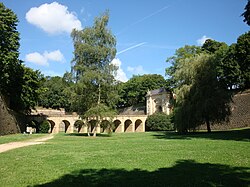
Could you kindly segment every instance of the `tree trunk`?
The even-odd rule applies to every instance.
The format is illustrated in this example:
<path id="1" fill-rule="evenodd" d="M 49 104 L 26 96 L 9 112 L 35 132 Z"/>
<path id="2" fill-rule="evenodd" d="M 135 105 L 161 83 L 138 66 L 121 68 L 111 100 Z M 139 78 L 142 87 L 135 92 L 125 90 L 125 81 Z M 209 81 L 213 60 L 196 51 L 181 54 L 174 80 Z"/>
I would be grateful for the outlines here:
<path id="1" fill-rule="evenodd" d="M 206 118 L 207 132 L 210 133 L 211 133 L 211 130 L 209 118 Z"/>
<path id="2" fill-rule="evenodd" d="M 98 88 L 98 106 L 100 104 L 101 94 L 101 85 L 99 83 Z"/>

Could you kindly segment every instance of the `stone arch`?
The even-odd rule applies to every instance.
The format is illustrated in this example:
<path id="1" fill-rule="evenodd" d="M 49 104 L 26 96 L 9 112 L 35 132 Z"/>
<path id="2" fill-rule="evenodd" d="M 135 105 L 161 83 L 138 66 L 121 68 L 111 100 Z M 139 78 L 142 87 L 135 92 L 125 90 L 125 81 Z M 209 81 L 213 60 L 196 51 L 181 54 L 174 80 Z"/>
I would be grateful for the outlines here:
<path id="1" fill-rule="evenodd" d="M 88 132 L 90 132 L 94 133 L 95 127 L 97 127 L 97 123 L 96 125 L 97 121 L 98 120 L 91 120 L 89 121 L 88 122 Z"/>
<path id="2" fill-rule="evenodd" d="M 70 123 L 68 120 L 62 120 L 61 124 L 60 122 L 60 127 L 59 132 L 62 132 L 67 133 L 68 129 L 69 129 Z"/>
<path id="3" fill-rule="evenodd" d="M 76 120 L 74 123 L 74 131 L 78 132 L 78 133 L 82 132 L 85 125 L 85 123 L 81 120 Z"/>
<path id="4" fill-rule="evenodd" d="M 127 119 L 124 123 L 124 132 L 133 132 L 133 125 L 131 120 L 129 119 Z"/>
<path id="5" fill-rule="evenodd" d="M 138 118 L 135 122 L 135 132 L 143 132 L 143 122 L 139 119 Z"/>
<path id="6" fill-rule="evenodd" d="M 103 133 L 105 132 L 108 133 L 112 124 L 111 125 L 110 121 L 106 120 L 103 120 L 100 125 L 100 129 L 101 127 L 100 132 Z"/>
<path id="7" fill-rule="evenodd" d="M 117 120 L 114 121 L 113 124 L 114 122 L 114 127 L 113 132 L 122 132 L 122 128 L 121 121 L 117 119 Z"/>
<path id="8" fill-rule="evenodd" d="M 50 126 L 49 133 L 55 133 L 55 122 L 52 120 L 46 120 L 49 122 Z"/>

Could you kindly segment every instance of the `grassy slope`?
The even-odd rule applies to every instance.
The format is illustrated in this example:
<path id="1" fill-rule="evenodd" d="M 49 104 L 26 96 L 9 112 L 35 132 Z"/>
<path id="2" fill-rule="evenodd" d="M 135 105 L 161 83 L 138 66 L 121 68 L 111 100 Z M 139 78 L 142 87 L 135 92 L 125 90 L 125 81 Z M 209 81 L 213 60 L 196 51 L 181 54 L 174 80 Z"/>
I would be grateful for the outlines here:
<path id="1" fill-rule="evenodd" d="M 27 134 L 11 134 L 13 135 L 8 135 L 0 136 L 0 144 L 8 143 L 10 142 L 23 141 L 32 139 L 41 137 L 47 135 L 45 134 L 31 134 L 33 135 Z"/>
<path id="2" fill-rule="evenodd" d="M 246 186 L 250 185 L 250 154 L 249 139 L 250 129 L 222 133 L 218 132 L 209 135 L 202 133 L 180 136 L 173 133 L 159 133 L 155 132 L 145 133 L 130 133 L 116 134 L 111 137 L 103 137 L 91 138 L 80 136 L 64 135 L 60 134 L 46 144 L 17 149 L 0 154 L 0 186 L 52 186 L 89 186 L 93 185 L 102 186 L 106 185 L 111 186 L 221 186 Z"/>

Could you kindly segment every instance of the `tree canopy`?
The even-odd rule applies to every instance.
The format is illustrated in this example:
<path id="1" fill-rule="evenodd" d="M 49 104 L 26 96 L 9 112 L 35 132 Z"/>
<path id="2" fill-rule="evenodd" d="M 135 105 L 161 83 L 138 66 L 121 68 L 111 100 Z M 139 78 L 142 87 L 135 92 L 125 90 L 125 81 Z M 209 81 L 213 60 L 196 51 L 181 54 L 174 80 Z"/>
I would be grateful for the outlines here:
<path id="1" fill-rule="evenodd" d="M 74 57 L 72 62 L 73 72 L 75 83 L 72 103 L 74 108 L 78 113 L 82 115 L 85 113 L 84 117 L 87 117 L 85 111 L 93 116 L 93 111 L 100 111 L 98 110 L 94 110 L 96 106 L 101 105 L 99 104 L 105 105 L 109 108 L 115 107 L 116 102 L 118 98 L 116 87 L 116 82 L 114 76 L 117 69 L 111 62 L 114 58 L 116 53 L 116 40 L 109 29 L 107 28 L 109 17 L 108 11 L 106 12 L 100 17 L 96 17 L 93 27 L 87 27 L 80 31 L 74 30 L 71 34 L 73 40 L 74 46 Z M 102 115 L 100 113 L 96 113 L 99 119 Z M 107 114 L 106 109 L 105 112 Z"/>
<path id="2" fill-rule="evenodd" d="M 23 74 L 21 62 L 18 58 L 19 56 L 19 34 L 17 30 L 17 25 L 18 21 L 17 17 L 13 11 L 5 7 L 3 3 L 0 3 L 0 60 L 0 92 L 6 97 L 9 102 L 11 108 L 15 108 L 15 106 L 18 102 L 21 93 L 22 87 L 20 83 L 16 80 L 20 80 Z"/>
<path id="3" fill-rule="evenodd" d="M 119 100 L 118 107 L 126 107 L 134 105 L 142 104 L 145 105 L 145 102 L 146 98 L 145 97 L 148 90 L 152 90 L 157 89 L 163 87 L 167 88 L 168 86 L 167 82 L 166 81 L 162 75 L 152 74 L 147 74 L 143 75 L 134 75 L 131 79 L 124 83 L 120 83 L 119 88 L 120 102 Z"/>
<path id="4" fill-rule="evenodd" d="M 242 13 L 242 15 L 244 18 L 244 20 L 242 21 L 246 22 L 250 27 L 250 0 L 248 0 L 247 4 L 246 4 L 244 13 Z"/>
<path id="5" fill-rule="evenodd" d="M 226 45 L 215 41 L 209 40 L 202 47 L 190 46 L 185 46 L 182 48 L 178 49 L 173 57 L 168 58 L 167 62 L 171 61 L 172 66 L 166 69 L 166 71 L 172 83 L 174 90 L 174 92 L 177 96 L 174 112 L 174 118 L 176 127 L 179 132 L 186 132 L 189 130 L 194 129 L 206 122 L 208 131 L 211 131 L 210 124 L 226 120 L 230 113 L 229 106 L 231 95 L 227 91 L 227 86 L 220 81 L 218 72 L 219 62 L 221 62 L 221 55 L 216 55 L 218 50 L 219 51 L 228 46 Z"/>
<path id="6" fill-rule="evenodd" d="M 13 11 L 5 7 L 3 3 L 0 3 L 0 66 L 0 92 L 4 97 L 10 108 L 16 111 L 25 113 L 30 112 L 30 109 L 36 107 L 39 95 L 41 76 L 40 71 L 34 71 L 33 69 L 25 67 L 19 59 L 19 34 L 17 30 L 17 25 L 18 21 L 17 17 Z"/>

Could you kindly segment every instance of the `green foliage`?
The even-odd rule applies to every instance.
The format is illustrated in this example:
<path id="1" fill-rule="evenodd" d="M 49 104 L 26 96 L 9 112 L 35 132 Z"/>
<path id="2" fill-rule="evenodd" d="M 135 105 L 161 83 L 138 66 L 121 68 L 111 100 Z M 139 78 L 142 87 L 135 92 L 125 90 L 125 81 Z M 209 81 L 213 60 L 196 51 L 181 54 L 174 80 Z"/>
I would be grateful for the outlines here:
<path id="1" fill-rule="evenodd" d="M 22 66 L 24 73 L 23 77 L 22 78 L 22 88 L 20 102 L 20 109 L 25 112 L 28 113 L 30 112 L 30 109 L 34 109 L 35 105 L 36 107 L 39 100 L 39 97 L 42 91 L 41 88 L 42 83 L 44 78 L 43 77 L 39 70 L 34 71 L 33 69 L 23 66 Z"/>
<path id="2" fill-rule="evenodd" d="M 60 108 L 65 108 L 66 111 L 70 110 L 70 97 L 68 93 L 67 95 L 68 88 L 70 92 L 71 84 L 68 82 L 64 81 L 64 79 L 60 77 L 56 76 L 57 77 L 46 77 L 45 80 L 42 85 L 42 89 L 39 100 L 39 105 L 44 107 L 47 108 L 59 109 Z"/>
<path id="3" fill-rule="evenodd" d="M 194 46 L 185 45 L 185 46 L 178 49 L 176 51 L 174 55 L 174 56 L 168 58 L 168 59 L 165 61 L 171 65 L 170 67 L 166 68 L 166 75 L 168 76 L 168 80 L 167 80 L 173 89 L 176 85 L 176 83 L 173 79 L 173 75 L 178 67 L 181 61 L 186 58 L 189 58 L 201 53 L 202 51 L 200 47 L 196 46 L 192 45 Z"/>
<path id="4" fill-rule="evenodd" d="M 89 119 L 87 120 L 93 119 L 100 120 L 106 117 L 110 117 L 112 119 L 116 114 L 116 112 L 104 104 L 101 103 L 97 105 L 92 107 L 87 111 L 85 113 L 83 116 L 83 117 Z"/>
<path id="5" fill-rule="evenodd" d="M 226 120 L 230 113 L 230 108 L 229 104 L 231 101 L 231 96 L 226 89 L 227 88 L 222 87 L 220 83 L 217 78 L 216 63 L 213 56 L 206 54 L 201 54 L 191 58 L 183 59 L 179 65 L 180 65 L 177 70 L 174 74 L 174 80 L 178 83 L 175 92 L 177 95 L 177 102 L 175 110 L 175 119 L 176 127 L 179 132 L 187 132 L 187 130 L 194 129 L 202 124 L 206 123 L 209 131 L 210 131 L 210 123 L 220 122 Z"/>
<path id="6" fill-rule="evenodd" d="M 23 71 L 21 65 L 21 61 L 18 59 L 19 55 L 18 48 L 19 50 L 19 34 L 16 27 L 18 21 L 17 17 L 13 11 L 5 7 L 3 3 L 0 3 L 0 60 L 0 91 L 5 97 L 9 99 L 11 109 L 16 109 L 16 106 L 20 99 L 21 89 L 22 91 L 22 86 L 19 81 L 23 75 Z"/>
<path id="7" fill-rule="evenodd" d="M 85 113 L 83 116 L 83 118 L 88 119 L 86 120 L 92 122 L 92 124 L 87 124 L 90 126 L 94 126 L 95 129 L 97 125 L 99 125 L 104 118 L 108 118 L 109 124 L 110 124 L 109 129 L 113 128 L 112 127 L 112 119 L 118 114 L 113 110 L 109 108 L 109 107 L 104 104 L 101 103 L 97 105 L 92 107 L 87 111 Z M 94 131 L 94 136 L 96 136 L 96 131 Z M 111 133 L 111 130 L 110 131 Z"/>
<path id="8" fill-rule="evenodd" d="M 18 22 L 17 17 L 12 10 L 9 9 L 4 6 L 3 3 L 0 3 L 0 66 L 0 91 L 5 97 L 9 103 L 9 107 L 16 111 L 20 112 L 29 113 L 31 108 L 33 108 L 37 104 L 39 92 L 40 83 L 41 79 L 41 75 L 39 71 L 35 71 L 22 65 L 22 62 L 18 59 L 19 55 L 18 48 L 19 50 L 19 34 L 16 27 Z"/>
<path id="9" fill-rule="evenodd" d="M 223 42 L 219 42 L 211 39 L 207 39 L 203 45 L 202 46 L 202 50 L 208 53 L 211 53 L 212 54 L 219 50 L 220 48 L 227 47 L 227 44 Z"/>
<path id="10" fill-rule="evenodd" d="M 156 131 L 157 131 L 174 130 L 173 119 L 172 120 L 173 116 L 172 115 L 168 115 L 164 113 L 160 112 L 159 113 L 155 113 L 147 117 L 146 125 L 149 130 Z"/>
<path id="11" fill-rule="evenodd" d="M 50 125 L 48 121 L 46 120 L 44 120 L 39 126 L 39 130 L 38 128 L 39 131 L 37 132 L 42 133 L 48 133 L 49 129 L 50 129 Z"/>
<path id="12" fill-rule="evenodd" d="M 240 75 L 242 82 L 242 87 L 245 89 L 249 89 L 250 87 L 250 31 L 248 31 L 248 32 L 238 37 L 237 42 L 235 47 L 236 51 L 236 55 L 237 61 L 239 65 L 241 71 L 241 75 Z"/>
<path id="13" fill-rule="evenodd" d="M 245 7 L 245 11 L 241 16 L 245 17 L 244 18 L 244 20 L 242 21 L 246 22 L 250 27 L 250 0 L 248 0 L 248 1 Z"/>
<path id="14" fill-rule="evenodd" d="M 120 83 L 118 90 L 119 89 L 120 100 L 118 104 L 118 107 L 127 107 L 129 106 L 141 104 L 145 105 L 145 101 L 146 99 L 145 97 L 148 91 L 148 90 L 152 90 L 157 89 L 163 87 L 168 87 L 167 83 L 163 76 L 155 74 L 148 74 L 144 75 L 134 75 L 131 79 L 124 83 Z"/>
<path id="15" fill-rule="evenodd" d="M 73 40 L 74 46 L 74 56 L 72 65 L 73 75 L 75 82 L 73 89 L 72 100 L 72 105 L 74 110 L 81 114 L 82 114 L 88 110 L 94 105 L 101 103 L 104 103 L 110 107 L 113 108 L 118 100 L 118 96 L 114 77 L 117 67 L 111 64 L 111 62 L 115 56 L 116 52 L 116 42 L 115 38 L 107 27 L 109 16 L 108 11 L 102 16 L 95 19 L 95 24 L 91 27 L 87 27 L 80 31 L 74 30 L 71 34 Z"/>

